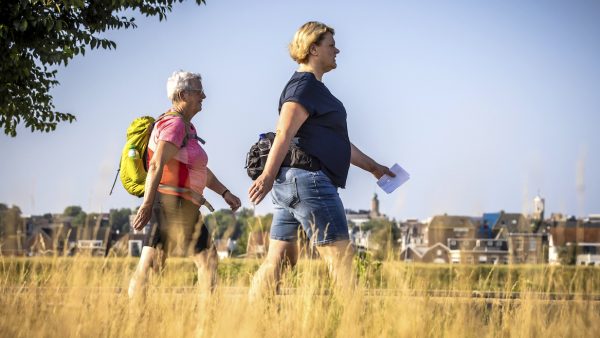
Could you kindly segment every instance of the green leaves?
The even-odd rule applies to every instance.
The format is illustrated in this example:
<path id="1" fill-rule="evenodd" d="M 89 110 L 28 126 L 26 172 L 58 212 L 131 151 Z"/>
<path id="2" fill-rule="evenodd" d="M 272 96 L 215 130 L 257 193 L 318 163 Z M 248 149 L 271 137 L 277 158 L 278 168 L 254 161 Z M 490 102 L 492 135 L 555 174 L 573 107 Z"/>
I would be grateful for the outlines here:
<path id="1" fill-rule="evenodd" d="M 138 12 L 146 16 L 157 16 L 162 21 L 171 10 L 174 3 L 180 3 L 184 0 L 19 0 L 3 2 L 0 17 L 0 102 L 0 126 L 4 133 L 13 137 L 17 135 L 16 128 L 21 122 L 32 131 L 48 132 L 55 130 L 60 122 L 72 122 L 76 119 L 73 114 L 56 111 L 49 93 L 50 88 L 58 84 L 56 80 L 56 70 L 48 71 L 48 67 L 64 64 L 66 66 L 70 60 L 78 54 L 85 55 L 86 49 L 116 49 L 116 42 L 97 36 L 108 29 L 135 28 L 134 17 L 117 16 L 116 13 Z M 198 5 L 205 3 L 204 0 L 195 0 Z"/>
<path id="2" fill-rule="evenodd" d="M 20 32 L 24 32 L 27 28 L 28 24 L 27 20 L 23 19 L 19 21 L 17 20 L 16 19 L 13 23 L 15 30 L 16 30 Z"/>

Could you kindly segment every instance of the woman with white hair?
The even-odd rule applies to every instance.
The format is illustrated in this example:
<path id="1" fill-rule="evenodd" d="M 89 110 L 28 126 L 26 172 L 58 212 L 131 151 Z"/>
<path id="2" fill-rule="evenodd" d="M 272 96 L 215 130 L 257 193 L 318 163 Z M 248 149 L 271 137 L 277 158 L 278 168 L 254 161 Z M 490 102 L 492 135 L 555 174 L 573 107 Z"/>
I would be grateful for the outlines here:
<path id="1" fill-rule="evenodd" d="M 132 297 L 145 290 L 147 275 L 150 267 L 157 264 L 159 250 L 166 256 L 192 256 L 198 268 L 198 280 L 201 287 L 212 290 L 216 282 L 217 255 L 208 230 L 204 224 L 199 209 L 204 203 L 203 191 L 205 187 L 221 195 L 233 211 L 237 210 L 241 204 L 240 199 L 231 193 L 217 178 L 207 165 L 208 156 L 198 141 L 204 142 L 197 136 L 196 129 L 190 120 L 202 109 L 202 103 L 206 96 L 203 89 L 200 74 L 181 71 L 177 71 L 167 80 L 167 94 L 172 103 L 172 107 L 157 119 L 150 137 L 148 148 L 148 171 L 146 181 L 144 198 L 133 223 L 134 229 L 141 230 L 152 218 L 150 234 L 145 239 L 139 263 L 129 285 L 129 296 Z"/>
<path id="2" fill-rule="evenodd" d="M 290 55 L 300 66 L 287 83 L 280 97 L 279 106 L 279 118 L 276 129 L 276 135 L 262 174 L 254 181 L 249 190 L 249 199 L 258 204 L 270 190 L 275 210 L 271 227 L 269 248 L 266 259 L 253 278 L 250 294 L 256 296 L 261 294 L 265 286 L 271 285 L 278 289 L 281 269 L 285 262 L 294 267 L 298 258 L 297 230 L 300 225 L 321 257 L 325 260 L 334 280 L 341 286 L 352 286 L 354 282 L 352 267 L 353 249 L 349 240 L 348 226 L 343 205 L 337 190 L 345 186 L 350 163 L 369 172 L 378 179 L 385 174 L 395 176 L 388 168 L 376 162 L 357 148 L 349 139 L 346 120 L 346 111 L 341 101 L 336 98 L 323 83 L 323 75 L 337 67 L 336 57 L 339 52 L 335 45 L 334 29 L 322 23 L 313 21 L 306 23 L 299 28 L 289 46 Z M 310 166 L 281 166 L 293 139 L 297 146 L 310 157 Z"/>

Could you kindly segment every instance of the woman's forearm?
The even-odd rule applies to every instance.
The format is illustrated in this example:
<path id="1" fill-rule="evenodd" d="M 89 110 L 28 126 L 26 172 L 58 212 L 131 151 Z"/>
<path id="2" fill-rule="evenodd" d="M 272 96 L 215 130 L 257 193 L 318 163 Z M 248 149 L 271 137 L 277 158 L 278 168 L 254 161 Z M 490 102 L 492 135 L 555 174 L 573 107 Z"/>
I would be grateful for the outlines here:
<path id="1" fill-rule="evenodd" d="M 151 161 L 148 169 L 145 186 L 144 196 L 144 200 L 142 205 L 152 205 L 159 185 L 160 183 L 160 179 L 162 176 L 164 166 L 156 161 Z"/>
<path id="2" fill-rule="evenodd" d="M 206 186 L 211 190 L 220 195 L 222 195 L 227 189 L 218 179 L 214 174 L 208 167 L 207 169 L 207 182 Z"/>
<path id="3" fill-rule="evenodd" d="M 371 158 L 365 154 L 353 144 L 351 142 L 351 164 L 352 164 L 364 170 L 372 173 L 377 167 L 377 163 Z"/>

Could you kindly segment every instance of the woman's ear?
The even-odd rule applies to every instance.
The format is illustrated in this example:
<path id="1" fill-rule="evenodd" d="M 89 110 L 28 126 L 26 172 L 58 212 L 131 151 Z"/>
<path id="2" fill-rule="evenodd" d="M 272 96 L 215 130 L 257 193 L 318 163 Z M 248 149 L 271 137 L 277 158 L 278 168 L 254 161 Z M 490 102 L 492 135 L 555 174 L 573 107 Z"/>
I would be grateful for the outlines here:
<path id="1" fill-rule="evenodd" d="M 314 56 L 317 56 L 318 54 L 316 43 L 315 45 L 314 43 L 310 45 L 309 49 L 309 53 Z"/>

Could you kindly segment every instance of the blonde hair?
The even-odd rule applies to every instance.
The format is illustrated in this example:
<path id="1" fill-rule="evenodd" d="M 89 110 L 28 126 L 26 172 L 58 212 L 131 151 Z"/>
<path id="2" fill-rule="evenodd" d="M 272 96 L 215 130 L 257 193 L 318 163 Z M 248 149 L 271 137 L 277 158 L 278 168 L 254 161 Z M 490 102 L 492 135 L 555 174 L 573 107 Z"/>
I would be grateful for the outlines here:
<path id="1" fill-rule="evenodd" d="M 289 52 L 293 60 L 300 64 L 303 64 L 308 62 L 309 51 L 312 44 L 319 44 L 327 33 L 335 34 L 334 29 L 320 22 L 315 21 L 311 21 L 302 25 L 295 34 L 293 39 L 288 46 Z"/>
<path id="2" fill-rule="evenodd" d="M 169 99 L 173 102 L 178 101 L 178 97 L 179 93 L 186 90 L 190 90 L 194 89 L 191 83 L 195 80 L 202 82 L 201 74 L 195 73 L 179 70 L 174 72 L 167 80 L 167 95 Z"/>

